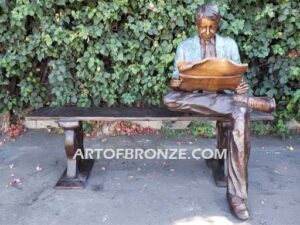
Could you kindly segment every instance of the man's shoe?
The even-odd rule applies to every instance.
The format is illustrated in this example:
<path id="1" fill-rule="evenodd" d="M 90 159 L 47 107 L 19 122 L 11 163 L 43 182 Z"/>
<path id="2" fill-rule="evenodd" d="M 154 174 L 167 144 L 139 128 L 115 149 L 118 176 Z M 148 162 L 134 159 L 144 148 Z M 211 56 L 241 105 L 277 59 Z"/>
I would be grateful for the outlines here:
<path id="1" fill-rule="evenodd" d="M 246 220 L 249 218 L 249 214 L 245 200 L 237 196 L 227 193 L 227 200 L 232 214 L 237 218 L 241 220 Z"/>

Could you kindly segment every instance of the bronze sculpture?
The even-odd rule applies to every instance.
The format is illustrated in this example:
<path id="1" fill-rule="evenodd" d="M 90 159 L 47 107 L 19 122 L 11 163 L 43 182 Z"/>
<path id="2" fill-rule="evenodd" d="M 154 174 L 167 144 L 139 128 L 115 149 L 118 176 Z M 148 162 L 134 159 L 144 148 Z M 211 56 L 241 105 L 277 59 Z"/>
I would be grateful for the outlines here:
<path id="1" fill-rule="evenodd" d="M 245 201 L 248 195 L 248 180 L 247 167 L 250 151 L 250 126 L 249 111 L 251 107 L 260 110 L 269 112 L 275 110 L 275 101 L 271 98 L 258 98 L 245 96 L 249 88 L 247 83 L 241 81 L 234 92 L 226 90 L 215 92 L 207 91 L 197 92 L 186 92 L 180 91 L 180 86 L 183 79 L 179 79 L 179 68 L 189 63 L 209 58 L 220 58 L 227 59 L 239 64 L 240 58 L 237 45 L 233 39 L 221 36 L 216 33 L 221 17 L 217 5 L 213 4 L 203 4 L 196 9 L 195 20 L 198 30 L 198 34 L 181 42 L 177 48 L 175 62 L 175 69 L 170 84 L 173 90 L 163 98 L 164 104 L 171 110 L 190 113 L 199 113 L 204 114 L 217 113 L 223 116 L 227 116 L 231 122 L 225 122 L 217 121 L 217 147 L 228 151 L 226 160 L 227 168 L 227 177 L 218 177 L 225 182 L 218 183 L 221 186 L 227 185 L 227 199 L 232 213 L 238 218 L 244 220 L 249 218 L 248 208 Z M 213 159 L 206 162 L 216 170 L 224 170 L 224 160 L 217 160 Z"/>

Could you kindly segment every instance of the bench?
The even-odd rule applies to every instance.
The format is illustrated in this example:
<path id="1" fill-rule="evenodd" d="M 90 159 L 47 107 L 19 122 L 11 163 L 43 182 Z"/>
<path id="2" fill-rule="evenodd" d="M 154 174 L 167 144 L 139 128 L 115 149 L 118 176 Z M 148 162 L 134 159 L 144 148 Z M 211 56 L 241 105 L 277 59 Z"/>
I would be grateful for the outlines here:
<path id="1" fill-rule="evenodd" d="M 82 121 L 164 121 L 182 121 L 186 120 L 195 121 L 200 120 L 213 121 L 228 121 L 230 120 L 217 114 L 213 115 L 188 114 L 177 112 L 175 112 L 163 107 L 150 107 L 146 108 L 128 107 L 113 107 L 93 108 L 75 107 L 45 107 L 32 112 L 25 117 L 26 120 L 57 120 L 59 127 L 64 129 L 65 138 L 64 145 L 65 151 L 67 158 L 67 167 L 56 185 L 56 188 L 63 189 L 71 189 L 84 188 L 94 163 L 94 159 L 72 159 L 77 149 L 82 149 L 84 152 L 83 143 L 84 139 L 82 125 Z M 270 120 L 274 119 L 272 115 L 268 113 L 264 113 L 256 111 L 252 111 L 250 115 L 251 121 Z M 213 171 L 213 175 L 216 182 L 218 185 L 218 179 L 224 176 L 224 169 L 215 168 Z"/>

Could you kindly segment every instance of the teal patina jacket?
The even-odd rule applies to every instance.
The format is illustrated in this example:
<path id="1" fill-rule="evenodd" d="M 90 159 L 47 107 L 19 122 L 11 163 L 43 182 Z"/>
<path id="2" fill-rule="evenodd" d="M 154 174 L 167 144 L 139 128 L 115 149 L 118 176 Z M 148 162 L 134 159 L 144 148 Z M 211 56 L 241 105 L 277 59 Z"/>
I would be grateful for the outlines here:
<path id="1" fill-rule="evenodd" d="M 179 72 L 177 66 L 177 62 L 182 60 L 189 61 L 198 61 L 202 59 L 201 56 L 201 48 L 200 39 L 198 35 L 189 38 L 181 42 L 177 48 L 174 65 L 174 71 L 172 77 L 173 78 L 179 78 Z M 235 41 L 231 38 L 227 37 L 223 37 L 217 34 L 216 33 L 216 38 L 215 42 L 216 46 L 216 54 L 218 58 L 223 58 L 231 60 L 237 63 L 240 63 L 240 57 L 238 47 Z"/>

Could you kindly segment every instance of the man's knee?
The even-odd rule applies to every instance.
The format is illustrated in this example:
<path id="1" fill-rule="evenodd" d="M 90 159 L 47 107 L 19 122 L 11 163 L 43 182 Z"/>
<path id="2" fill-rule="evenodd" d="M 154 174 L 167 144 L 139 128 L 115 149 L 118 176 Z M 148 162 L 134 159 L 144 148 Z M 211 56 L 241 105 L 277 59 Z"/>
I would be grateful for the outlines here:
<path id="1" fill-rule="evenodd" d="M 171 99 L 169 95 L 169 92 L 167 95 L 163 96 L 163 102 L 166 106 L 171 100 Z"/>
<path id="2" fill-rule="evenodd" d="M 180 94 L 180 93 L 173 91 L 170 92 L 163 97 L 163 103 L 168 107 L 172 107 L 175 103 Z"/>
<path id="3" fill-rule="evenodd" d="M 249 129 L 248 125 L 249 127 L 250 123 L 249 124 L 250 116 L 250 111 L 247 107 L 241 106 L 238 107 L 235 107 L 234 110 L 232 114 L 233 124 L 233 128 L 232 133 L 234 137 L 239 137 L 243 135 L 245 130 L 245 129 Z"/>
<path id="4" fill-rule="evenodd" d="M 236 106 L 233 111 L 232 115 L 233 119 L 238 120 L 244 120 L 245 118 L 246 117 L 250 115 L 250 111 L 248 107 L 240 106 Z"/>

